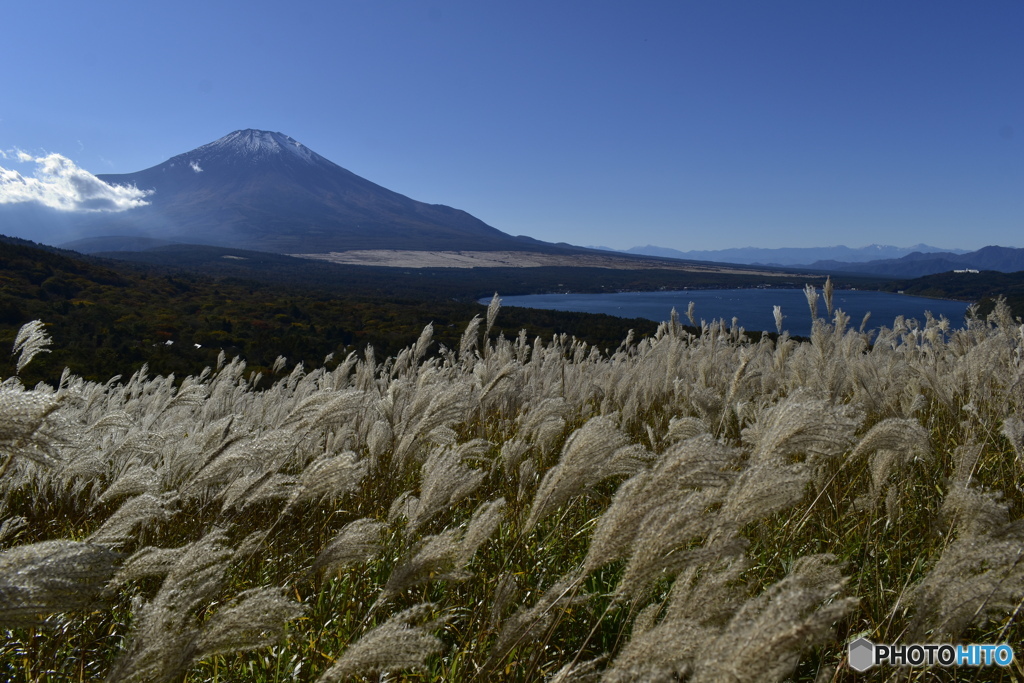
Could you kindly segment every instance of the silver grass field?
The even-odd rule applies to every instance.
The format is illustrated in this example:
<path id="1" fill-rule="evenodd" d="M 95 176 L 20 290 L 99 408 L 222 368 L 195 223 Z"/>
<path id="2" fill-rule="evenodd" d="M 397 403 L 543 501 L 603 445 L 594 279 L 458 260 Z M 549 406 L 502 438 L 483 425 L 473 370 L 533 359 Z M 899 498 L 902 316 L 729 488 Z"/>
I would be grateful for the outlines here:
<path id="1" fill-rule="evenodd" d="M 943 319 L 903 320 L 869 334 L 832 307 L 829 286 L 821 319 L 815 290 L 806 292 L 814 326 L 810 341 L 764 335 L 755 343 L 737 325 L 673 317 L 648 338 L 603 351 L 562 335 L 548 341 L 494 335 L 499 299 L 468 325 L 457 350 L 434 346 L 430 325 L 414 345 L 380 363 L 371 350 L 313 369 L 297 366 L 268 388 L 258 389 L 243 359 L 225 359 L 184 379 L 148 376 L 147 369 L 97 385 L 66 373 L 50 386 L 24 387 L 16 375 L 0 385 L 0 679 L 14 681 L 673 681 L 1022 680 L 1024 674 L 1024 326 L 1001 303 L 986 320 L 971 312 L 963 330 Z M 846 644 L 862 635 L 875 643 L 1009 643 L 1018 657 L 1009 668 L 881 667 L 859 677 L 846 663 Z M 25 325 L 15 342 L 18 372 L 50 343 L 43 323 Z"/>

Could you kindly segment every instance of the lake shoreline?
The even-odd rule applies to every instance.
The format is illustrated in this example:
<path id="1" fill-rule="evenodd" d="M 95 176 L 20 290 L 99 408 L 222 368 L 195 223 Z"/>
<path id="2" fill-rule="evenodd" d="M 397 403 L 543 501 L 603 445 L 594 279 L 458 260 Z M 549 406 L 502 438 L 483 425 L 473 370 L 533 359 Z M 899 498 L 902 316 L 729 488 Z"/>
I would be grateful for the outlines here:
<path id="1" fill-rule="evenodd" d="M 739 288 L 690 289 L 596 294 L 584 293 L 559 293 L 502 297 L 503 305 L 516 307 L 605 314 L 623 318 L 644 318 L 657 322 L 668 321 L 672 307 L 683 318 L 691 300 L 695 309 L 695 320 L 736 319 L 743 329 L 772 332 L 777 330 L 773 314 L 775 306 L 780 306 L 787 324 L 782 328 L 793 336 L 809 336 L 813 324 L 804 289 L 795 288 L 743 287 Z M 870 313 L 869 321 L 877 323 L 868 330 L 890 325 L 899 316 L 924 322 L 926 310 L 935 318 L 946 317 L 953 327 L 962 327 L 968 305 L 973 302 L 858 289 L 836 289 L 833 308 L 843 310 L 850 318 L 851 325 L 858 327 L 865 314 Z M 824 303 L 820 288 L 816 287 L 818 310 L 824 312 Z M 490 299 L 481 299 L 481 303 L 487 304 Z"/>

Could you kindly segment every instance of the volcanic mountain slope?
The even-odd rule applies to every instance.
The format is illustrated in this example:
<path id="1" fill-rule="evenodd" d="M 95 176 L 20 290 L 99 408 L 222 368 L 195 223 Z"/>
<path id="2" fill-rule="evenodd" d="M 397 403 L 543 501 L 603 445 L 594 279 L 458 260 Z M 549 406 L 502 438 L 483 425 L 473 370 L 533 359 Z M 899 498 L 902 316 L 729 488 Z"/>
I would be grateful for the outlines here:
<path id="1" fill-rule="evenodd" d="M 562 251 L 560 247 L 523 237 L 514 237 L 495 229 L 462 210 L 419 202 L 370 182 L 337 165 L 284 134 L 250 129 L 240 130 L 146 170 L 128 174 L 97 176 L 108 184 L 133 185 L 152 192 L 148 206 L 93 220 L 85 236 L 132 235 L 180 242 L 217 245 L 283 253 L 319 253 L 357 249 L 503 250 Z"/>

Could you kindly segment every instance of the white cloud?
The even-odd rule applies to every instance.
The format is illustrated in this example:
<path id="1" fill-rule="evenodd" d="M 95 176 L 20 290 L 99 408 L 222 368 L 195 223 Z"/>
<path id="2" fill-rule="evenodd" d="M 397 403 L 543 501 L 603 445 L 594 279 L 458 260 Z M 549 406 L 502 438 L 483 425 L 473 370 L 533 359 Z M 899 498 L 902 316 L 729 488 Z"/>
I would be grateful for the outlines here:
<path id="1" fill-rule="evenodd" d="M 32 176 L 27 178 L 17 171 L 0 167 L 0 204 L 32 202 L 58 210 L 73 212 L 118 212 L 147 205 L 143 198 L 152 193 L 133 187 L 106 184 L 92 174 L 80 168 L 72 160 L 55 153 L 44 157 L 35 157 L 18 150 L 17 157 L 20 162 L 34 162 L 38 165 Z"/>
<path id="2" fill-rule="evenodd" d="M 190 166 L 195 173 L 200 173 L 204 171 L 196 161 L 191 161 Z"/>
<path id="3" fill-rule="evenodd" d="M 4 159 L 15 160 L 24 163 L 34 161 L 35 157 L 28 153 L 15 147 L 15 148 L 4 150 L 0 150 L 0 158 Z"/>

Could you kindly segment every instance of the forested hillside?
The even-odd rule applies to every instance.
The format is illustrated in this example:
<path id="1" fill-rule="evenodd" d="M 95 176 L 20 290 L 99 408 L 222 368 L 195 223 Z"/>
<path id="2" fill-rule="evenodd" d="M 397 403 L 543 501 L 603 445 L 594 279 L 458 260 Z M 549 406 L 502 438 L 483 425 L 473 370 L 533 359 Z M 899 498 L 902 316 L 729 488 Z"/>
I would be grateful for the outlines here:
<path id="1" fill-rule="evenodd" d="M 986 315 L 994 309 L 996 299 L 1003 297 L 1010 308 L 1012 315 L 1024 318 L 1024 272 L 1003 273 L 994 271 L 983 271 L 978 273 L 956 272 L 949 272 L 932 275 L 911 280 L 891 283 L 886 287 L 891 291 L 902 290 L 908 294 L 941 298 L 959 299 L 979 302 L 979 312 Z"/>
<path id="2" fill-rule="evenodd" d="M 338 362 L 355 349 L 361 354 L 369 343 L 382 359 L 414 341 L 426 324 L 433 323 L 438 343 L 456 347 L 464 324 L 484 308 L 471 300 L 451 301 L 451 285 L 439 296 L 406 281 L 398 294 L 378 291 L 397 279 L 378 274 L 379 286 L 355 269 L 312 263 L 312 272 L 325 272 L 325 281 L 282 280 L 271 275 L 260 278 L 260 270 L 240 271 L 244 277 L 222 277 L 156 266 L 143 266 L 86 258 L 12 239 L 0 248 L 0 344 L 9 347 L 19 326 L 33 319 L 45 319 L 56 342 L 54 352 L 36 361 L 25 380 L 53 379 L 66 366 L 78 375 L 95 380 L 132 372 L 147 362 L 154 373 L 188 375 L 198 366 L 214 364 L 219 353 L 244 356 L 250 366 L 268 370 L 278 356 L 317 367 L 333 352 Z M 643 319 L 625 320 L 609 316 L 511 309 L 504 318 L 506 334 L 517 335 L 520 329 L 549 338 L 556 333 L 570 333 L 599 346 L 614 348 L 631 328 L 639 335 L 652 334 L 657 324 Z M 10 358 L 0 355 L 0 371 L 11 372 Z"/>

